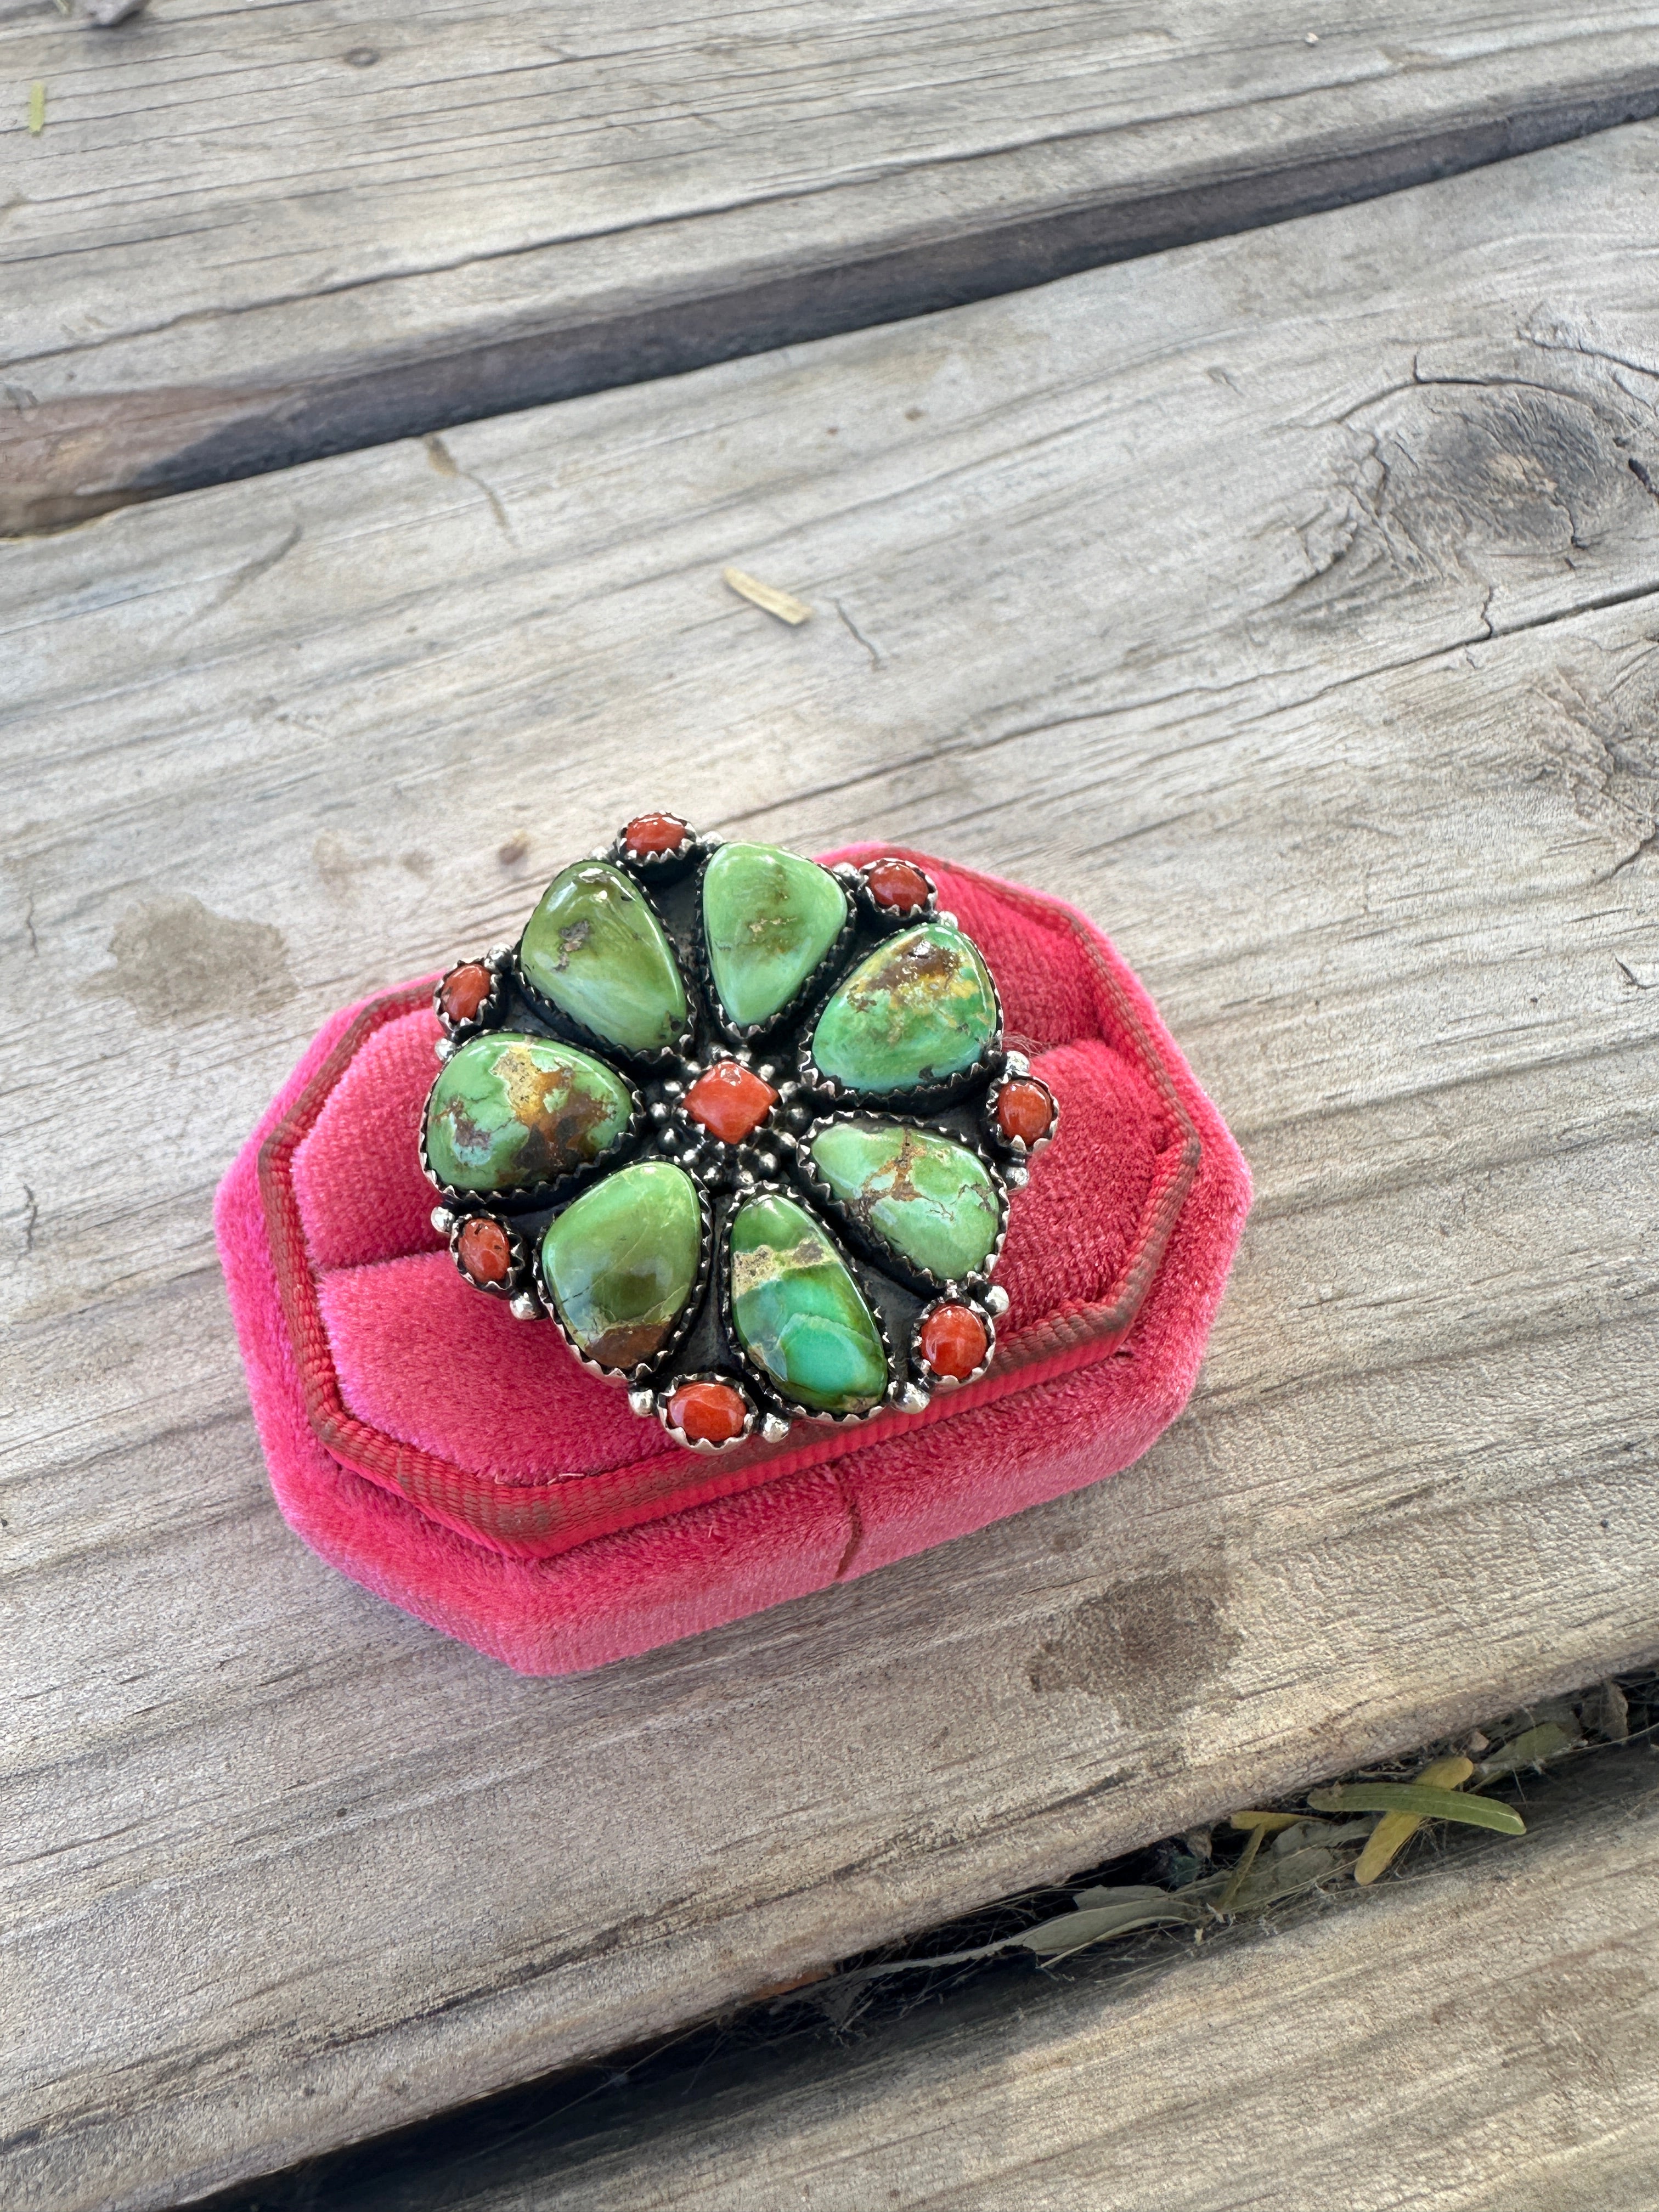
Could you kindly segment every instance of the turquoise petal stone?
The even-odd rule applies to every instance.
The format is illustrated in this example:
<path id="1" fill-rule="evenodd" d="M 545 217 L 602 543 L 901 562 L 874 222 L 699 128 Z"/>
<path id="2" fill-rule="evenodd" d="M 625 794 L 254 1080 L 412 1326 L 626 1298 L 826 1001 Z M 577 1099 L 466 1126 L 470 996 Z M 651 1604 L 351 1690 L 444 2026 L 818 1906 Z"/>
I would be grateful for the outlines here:
<path id="1" fill-rule="evenodd" d="M 703 928 L 709 970 L 721 1005 L 732 1023 L 742 1029 L 767 1021 L 793 1000 L 839 937 L 848 915 L 848 896 L 838 881 L 820 866 L 782 849 L 757 843 L 738 842 L 720 848 L 706 867 L 702 887 Z"/>
<path id="2" fill-rule="evenodd" d="M 594 1036 L 630 1054 L 652 1055 L 674 1044 L 686 1026 L 687 993 L 674 953 L 649 902 L 631 878 L 607 862 L 589 860 L 566 868 L 548 887 L 524 932 L 518 953 L 520 969 L 530 987 Z"/>
<path id="3" fill-rule="evenodd" d="M 837 990 L 818 1018 L 811 1053 L 818 1070 L 854 1091 L 874 1095 L 930 1087 L 974 1066 L 997 1030 L 994 988 L 982 957 L 969 938 L 954 927 L 936 922 L 907 931 L 872 951 Z"/>
<path id="4" fill-rule="evenodd" d="M 557 1039 L 507 1032 L 491 1032 L 468 1041 L 447 1060 L 428 1097 L 425 1128 L 428 1160 L 440 1181 L 453 1189 L 483 1194 L 513 1192 L 555 1182 L 591 1164 L 618 1141 L 629 1127 L 635 1102 L 628 1085 L 599 1059 Z"/>
<path id="5" fill-rule="evenodd" d="M 811 1410 L 835 1413 L 863 1413 L 879 1401 L 887 1386 L 887 1365 L 879 1331 L 848 1267 L 819 1224 L 802 1206 L 782 1196 L 763 1196 L 746 1201 L 737 1212 L 730 1236 L 732 1319 L 739 1342 L 783 1396 Z"/>
<path id="6" fill-rule="evenodd" d="M 542 1273 L 562 1321 L 583 1354 L 602 1366 L 627 1371 L 654 1358 L 667 1342 L 696 1283 L 702 1221 L 696 1188 L 684 1170 L 670 1162 L 647 1161 L 622 1169 L 577 1200 L 550 1224 L 542 1243 Z"/>
<path id="7" fill-rule="evenodd" d="M 996 1241 L 1000 1211 L 997 1192 L 987 1167 L 970 1149 L 951 1139 L 897 1122 L 873 1119 L 831 1123 L 811 1139 L 811 1159 L 817 1172 L 848 1212 L 878 1244 L 884 1243 L 913 1266 L 945 1282 L 960 1281 L 982 1268 Z"/>

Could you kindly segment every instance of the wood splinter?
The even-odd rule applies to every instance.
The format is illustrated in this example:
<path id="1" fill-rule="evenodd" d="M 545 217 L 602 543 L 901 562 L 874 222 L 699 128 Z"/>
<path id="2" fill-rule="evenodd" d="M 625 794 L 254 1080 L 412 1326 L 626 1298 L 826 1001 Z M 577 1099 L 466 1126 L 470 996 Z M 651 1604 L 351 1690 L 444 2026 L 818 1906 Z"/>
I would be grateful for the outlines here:
<path id="1" fill-rule="evenodd" d="M 722 581 L 740 596 L 786 623 L 796 627 L 810 619 L 813 611 L 809 605 L 786 592 L 767 585 L 735 567 L 728 566 L 722 570 Z"/>

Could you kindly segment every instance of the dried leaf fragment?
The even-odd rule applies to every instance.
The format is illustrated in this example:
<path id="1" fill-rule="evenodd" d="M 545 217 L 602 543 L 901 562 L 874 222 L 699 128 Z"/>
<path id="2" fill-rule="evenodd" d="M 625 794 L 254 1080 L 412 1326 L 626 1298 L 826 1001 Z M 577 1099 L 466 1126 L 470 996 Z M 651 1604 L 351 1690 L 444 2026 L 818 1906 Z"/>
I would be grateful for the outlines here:
<path id="1" fill-rule="evenodd" d="M 1237 1910 L 1260 1911 L 1283 1899 L 1299 1895 L 1335 1870 L 1340 1863 L 1336 1853 L 1322 1844 L 1305 1847 L 1279 1859 L 1267 1854 L 1239 1886 L 1236 1901 Z"/>
<path id="2" fill-rule="evenodd" d="M 1538 1766 L 1571 1747 L 1577 1739 L 1554 1721 L 1523 1731 L 1481 1763 L 1479 1771 L 1480 1779 L 1483 1782 L 1531 1766 Z"/>
<path id="3" fill-rule="evenodd" d="M 1629 1739 L 1628 1703 L 1618 1681 L 1609 1679 L 1601 1684 L 1598 1690 L 1586 1699 L 1581 1709 L 1584 1724 L 1607 1741 L 1623 1742 Z"/>
<path id="4" fill-rule="evenodd" d="M 1367 1818 L 1353 1823 L 1334 1825 L 1316 1818 L 1299 1818 L 1293 1826 L 1274 1835 L 1268 1850 L 1273 1858 L 1283 1858 L 1311 1846 L 1328 1847 L 1355 1840 L 1364 1841 L 1370 1835 L 1373 1823 Z"/>
<path id="5" fill-rule="evenodd" d="M 1309 1801 L 1316 1809 L 1338 1813 L 1364 1811 L 1409 1813 L 1423 1818 L 1448 1820 L 1512 1835 L 1525 1834 L 1524 1824 L 1510 1808 L 1480 1796 L 1464 1795 L 1456 1790 L 1419 1783 L 1407 1784 L 1356 1783 L 1310 1793 Z"/>
<path id="6" fill-rule="evenodd" d="M 1249 1842 L 1223 1887 L 1217 1909 L 1224 1914 L 1231 1910 L 1237 1899 L 1266 1838 L 1297 1826 L 1300 1815 L 1249 1809 L 1228 1816 L 1229 1826 L 1249 1833 Z"/>
<path id="7" fill-rule="evenodd" d="M 1219 1898 L 1218 1910 L 1224 1914 L 1231 1910 L 1253 1865 L 1265 1837 L 1269 1833 L 1273 1815 L 1258 1815 L 1249 1832 L 1248 1842 Z"/>
<path id="8" fill-rule="evenodd" d="M 1369 1838 L 1354 1869 L 1355 1883 L 1364 1886 L 1375 1881 L 1421 1825 L 1421 1815 L 1403 1811 L 1384 1812 Z M 1467 1756 L 1456 1755 L 1433 1763 L 1419 1775 L 1416 1787 L 1456 1789 L 1474 1772 L 1474 1764 Z"/>
<path id="9" fill-rule="evenodd" d="M 1132 1897 L 1120 1904 L 1076 1911 L 1031 1928 L 1010 1939 L 1011 1944 L 1049 1958 L 1063 1955 L 1093 1943 L 1151 1925 L 1175 1923 L 1192 1923 L 1199 1917 L 1196 1910 L 1164 1892 L 1161 1903 Z"/>
<path id="10" fill-rule="evenodd" d="M 810 619 L 813 611 L 809 605 L 786 592 L 763 583 L 738 568 L 728 566 L 721 571 L 724 583 L 740 596 L 790 625 L 798 626 Z"/>

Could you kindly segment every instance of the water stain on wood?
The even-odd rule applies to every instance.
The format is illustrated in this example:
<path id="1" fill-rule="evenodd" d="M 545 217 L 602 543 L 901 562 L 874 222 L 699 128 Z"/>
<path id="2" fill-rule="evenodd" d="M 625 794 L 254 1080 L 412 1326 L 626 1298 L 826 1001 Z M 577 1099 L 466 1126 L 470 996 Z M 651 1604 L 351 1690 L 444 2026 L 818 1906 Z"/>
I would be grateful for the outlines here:
<path id="1" fill-rule="evenodd" d="M 319 832 L 312 844 L 312 860 L 327 890 L 335 896 L 354 897 L 362 887 L 362 878 L 371 872 L 397 866 L 422 880 L 430 878 L 434 866 L 433 855 L 422 848 L 413 848 L 398 854 L 396 859 L 351 843 L 331 830 Z"/>
<path id="2" fill-rule="evenodd" d="M 1227 1620 L 1231 1585 L 1224 1572 L 1176 1569 L 1138 1578 L 1078 1605 L 1053 1639 L 1041 1646 L 1026 1669 L 1030 1689 L 1040 1694 L 1073 1690 L 1109 1699 L 1133 1723 L 1167 1723 L 1173 1712 L 1193 1705 L 1224 1670 L 1243 1641 Z"/>
<path id="3" fill-rule="evenodd" d="M 113 966 L 98 972 L 82 987 L 88 996 L 112 995 L 125 1000 L 147 1025 L 173 1024 L 228 1012 L 270 1012 L 292 999 L 297 988 L 290 970 L 285 938 L 274 926 L 218 915 L 191 896 L 157 898 L 126 911 L 110 940 Z"/>

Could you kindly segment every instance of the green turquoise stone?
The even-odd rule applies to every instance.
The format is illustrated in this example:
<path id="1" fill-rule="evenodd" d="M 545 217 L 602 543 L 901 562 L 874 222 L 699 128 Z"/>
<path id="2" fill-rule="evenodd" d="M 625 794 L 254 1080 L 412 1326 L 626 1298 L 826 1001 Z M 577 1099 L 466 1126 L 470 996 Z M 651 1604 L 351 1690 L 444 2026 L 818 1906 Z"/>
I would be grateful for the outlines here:
<path id="1" fill-rule="evenodd" d="M 742 1029 L 766 1021 L 793 1000 L 835 943 L 846 921 L 848 900 L 841 884 L 821 866 L 784 850 L 757 843 L 738 842 L 721 847 L 708 863 L 702 884 L 703 928 L 709 970 L 722 1006 L 733 1024 Z"/>
<path id="2" fill-rule="evenodd" d="M 451 1188 L 480 1194 L 517 1191 L 558 1181 L 598 1159 L 626 1133 L 635 1104 L 629 1085 L 597 1058 L 561 1041 L 509 1032 L 491 1032 L 464 1043 L 444 1066 L 428 1099 L 425 1132 L 428 1158 L 436 1177 Z"/>
<path id="3" fill-rule="evenodd" d="M 963 1279 L 982 1268 L 996 1241 L 1000 1216 L 999 1197 L 988 1169 L 971 1150 L 946 1138 L 890 1121 L 864 1120 L 831 1123 L 811 1139 L 811 1163 L 836 1198 L 865 1231 L 915 1267 L 949 1283 Z"/>
<path id="4" fill-rule="evenodd" d="M 820 1072 L 856 1092 L 885 1094 L 929 1087 L 972 1066 L 984 1053 L 997 1028 L 996 999 L 989 972 L 976 946 L 961 931 L 939 922 L 907 931 L 872 951 L 836 992 L 817 1022 L 811 1056 Z"/>
<path id="5" fill-rule="evenodd" d="M 783 1396 L 813 1411 L 842 1413 L 866 1412 L 880 1400 L 887 1386 L 887 1364 L 879 1331 L 848 1267 L 818 1223 L 802 1206 L 781 1196 L 765 1196 L 744 1202 L 735 1215 L 730 1243 L 732 1318 L 738 1341 Z"/>
<path id="6" fill-rule="evenodd" d="M 526 927 L 519 950 L 520 967 L 531 988 L 595 1036 L 631 1054 L 649 1055 L 674 1044 L 686 1026 L 688 1006 L 685 987 L 672 947 L 648 901 L 631 878 L 607 862 L 588 860 L 567 867 L 549 885 Z"/>
<path id="7" fill-rule="evenodd" d="M 694 1289 L 699 1267 L 702 1220 L 696 1190 L 686 1171 L 669 1162 L 647 1161 L 622 1169 L 592 1188 L 556 1217 L 544 1233 L 541 1250 L 542 1274 L 564 1326 L 585 1357 L 605 1367 L 627 1371 L 654 1358 L 666 1343 Z"/>

